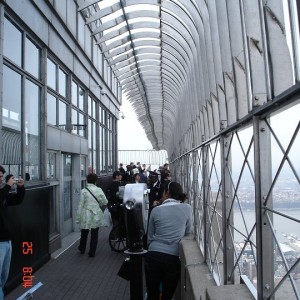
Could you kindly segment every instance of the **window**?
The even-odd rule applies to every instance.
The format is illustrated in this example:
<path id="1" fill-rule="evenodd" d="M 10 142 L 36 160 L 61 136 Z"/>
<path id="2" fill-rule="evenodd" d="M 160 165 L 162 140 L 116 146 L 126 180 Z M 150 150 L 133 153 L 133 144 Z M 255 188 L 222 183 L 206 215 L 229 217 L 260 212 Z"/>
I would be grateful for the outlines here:
<path id="1" fill-rule="evenodd" d="M 76 84 L 73 80 L 72 82 L 72 104 L 77 107 L 78 91 L 78 87 L 77 82 Z"/>
<path id="2" fill-rule="evenodd" d="M 49 58 L 47 58 L 47 86 L 51 88 L 57 92 L 64 98 L 66 98 L 67 84 L 67 76 L 66 72 L 61 69 L 58 65 Z"/>
<path id="3" fill-rule="evenodd" d="M 56 66 L 48 57 L 47 62 L 47 85 L 54 90 L 56 90 Z"/>
<path id="4" fill-rule="evenodd" d="M 106 173 L 106 160 L 107 156 L 106 147 L 106 129 L 104 127 L 100 126 L 100 137 L 99 135 L 100 143 L 100 169 L 102 173 Z"/>
<path id="5" fill-rule="evenodd" d="M 51 94 L 49 93 L 48 92 L 47 99 L 47 123 L 51 125 L 57 126 L 62 129 L 67 130 L 67 105 L 63 100 L 59 99 Z"/>
<path id="6" fill-rule="evenodd" d="M 66 73 L 59 68 L 59 94 L 63 96 L 64 97 L 66 97 L 66 90 L 67 86 L 66 88 L 67 77 Z"/>
<path id="7" fill-rule="evenodd" d="M 72 133 L 78 134 L 77 133 L 77 129 L 79 124 L 78 121 L 78 111 L 74 109 L 72 109 Z"/>
<path id="8" fill-rule="evenodd" d="M 76 82 L 72 81 L 72 105 L 73 105 L 77 108 L 83 111 L 84 109 L 84 89 L 77 84 Z"/>
<path id="9" fill-rule="evenodd" d="M 3 106 L 2 110 L 3 118 L 2 137 L 3 151 L 3 159 L 2 163 L 8 173 L 13 174 L 17 176 L 22 173 L 21 164 L 21 144 L 22 146 L 21 137 L 21 76 L 17 73 L 11 69 L 4 65 L 3 68 Z"/>
<path id="10" fill-rule="evenodd" d="M 25 70 L 37 78 L 40 79 L 40 52 L 41 52 L 40 48 L 35 45 L 28 37 L 26 37 L 25 42 L 25 62 L 24 66 Z"/>
<path id="11" fill-rule="evenodd" d="M 3 116 L 3 126 L 14 130 L 21 131 L 21 87 L 22 89 L 21 82 L 21 75 L 4 65 L 3 68 L 3 106 L 2 110 Z"/>
<path id="12" fill-rule="evenodd" d="M 48 93 L 47 96 L 47 123 L 56 126 L 57 124 L 56 117 L 57 119 L 57 111 L 56 98 L 52 95 Z"/>
<path id="13" fill-rule="evenodd" d="M 56 153 L 51 152 L 47 152 L 47 167 L 46 165 L 47 173 L 47 179 L 56 179 L 56 168 L 55 170 L 56 162 Z"/>
<path id="14" fill-rule="evenodd" d="M 97 127 L 96 122 L 95 122 L 90 119 L 88 121 L 88 131 L 89 135 L 88 139 L 89 155 L 89 169 L 94 170 L 94 172 L 96 172 L 97 160 L 96 155 L 97 151 L 96 138 L 96 129 Z"/>
<path id="15" fill-rule="evenodd" d="M 85 111 L 84 93 L 84 89 L 77 84 L 76 82 L 72 81 L 72 106 L 73 104 L 72 113 L 72 133 L 77 134 L 81 136 L 85 136 L 86 123 L 84 109 Z"/>
<path id="16" fill-rule="evenodd" d="M 59 101 L 59 122 L 58 126 L 63 129 L 67 130 L 67 104 L 60 100 Z"/>
<path id="17" fill-rule="evenodd" d="M 4 20 L 4 31 L 3 48 L 3 52 L 6 57 L 19 66 L 22 66 L 22 32 L 15 27 L 6 17 Z"/>
<path id="18" fill-rule="evenodd" d="M 85 179 L 85 177 L 87 173 L 87 167 L 86 169 L 87 163 L 87 157 L 85 156 L 81 156 L 81 176 L 84 177 L 84 181 Z"/>
<path id="19" fill-rule="evenodd" d="M 39 108 L 40 106 L 40 89 L 37 85 L 30 81 L 26 79 L 25 94 L 25 172 L 30 175 L 30 180 L 40 180 L 40 116 Z"/>

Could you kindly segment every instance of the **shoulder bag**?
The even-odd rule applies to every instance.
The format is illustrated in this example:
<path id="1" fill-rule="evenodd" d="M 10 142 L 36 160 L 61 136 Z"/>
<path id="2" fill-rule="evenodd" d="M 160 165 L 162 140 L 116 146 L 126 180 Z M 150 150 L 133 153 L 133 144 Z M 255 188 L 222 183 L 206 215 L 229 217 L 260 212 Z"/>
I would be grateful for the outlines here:
<path id="1" fill-rule="evenodd" d="M 89 191 L 90 193 L 98 203 L 101 210 L 104 211 L 105 210 L 105 206 L 102 206 L 101 208 L 99 201 L 98 200 L 92 192 L 86 187 L 85 189 Z"/>

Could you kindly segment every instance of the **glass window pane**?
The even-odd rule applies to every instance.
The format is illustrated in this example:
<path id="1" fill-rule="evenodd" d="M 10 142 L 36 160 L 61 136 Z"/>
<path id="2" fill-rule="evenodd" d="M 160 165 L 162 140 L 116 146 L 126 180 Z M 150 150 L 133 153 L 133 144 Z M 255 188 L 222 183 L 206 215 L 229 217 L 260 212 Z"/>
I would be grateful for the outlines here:
<path id="1" fill-rule="evenodd" d="M 46 165 L 47 171 L 47 179 L 55 179 L 56 177 L 55 169 L 56 161 L 56 154 L 54 153 L 48 152 L 47 155 L 47 167 Z"/>
<path id="2" fill-rule="evenodd" d="M 87 157 L 85 156 L 81 156 L 81 176 L 86 176 L 87 172 Z"/>
<path id="3" fill-rule="evenodd" d="M 98 120 L 101 124 L 101 119 L 102 115 L 101 110 L 102 109 L 100 105 L 99 106 L 99 111 L 98 116 Z"/>
<path id="4" fill-rule="evenodd" d="M 102 124 L 105 124 L 105 111 L 106 110 L 102 109 Z"/>
<path id="5" fill-rule="evenodd" d="M 76 83 L 73 80 L 72 82 L 72 104 L 75 106 L 77 106 L 78 90 L 78 87 Z"/>
<path id="6" fill-rule="evenodd" d="M 22 174 L 21 165 L 21 132 L 19 131 L 20 132 L 13 130 L 13 131 L 9 129 L 7 131 L 3 126 L 2 133 L 2 138 L 1 142 L 4 150 L 3 152 L 2 159 L 2 164 L 8 174 L 12 174 L 16 176 L 20 174 Z"/>
<path id="7" fill-rule="evenodd" d="M 78 122 L 78 112 L 74 109 L 72 109 L 72 133 L 73 133 L 77 134 Z"/>
<path id="8" fill-rule="evenodd" d="M 48 93 L 47 96 L 47 123 L 52 125 L 56 125 L 57 124 L 56 121 L 57 110 L 56 109 L 56 98 L 52 95 Z"/>
<path id="9" fill-rule="evenodd" d="M 92 146 L 95 151 L 96 147 L 96 123 L 94 122 L 92 122 L 92 124 L 93 130 L 92 128 L 93 132 L 92 133 L 93 139 L 92 144 L 93 142 L 93 146 Z"/>
<path id="10" fill-rule="evenodd" d="M 80 110 L 84 110 L 84 91 L 80 86 L 79 91 L 79 100 L 78 107 Z"/>
<path id="11" fill-rule="evenodd" d="M 83 126 L 80 126 L 78 129 L 78 133 L 80 136 L 84 136 L 85 134 L 85 128 L 84 115 L 80 113 L 78 114 L 79 120 L 79 124 Z"/>
<path id="12" fill-rule="evenodd" d="M 3 107 L 2 111 L 3 115 L 3 126 L 16 130 L 21 131 L 21 76 L 17 73 L 11 69 L 4 65 L 3 68 Z"/>
<path id="13" fill-rule="evenodd" d="M 90 119 L 88 121 L 88 147 L 91 148 L 92 148 L 92 123 Z"/>
<path id="14" fill-rule="evenodd" d="M 25 93 L 25 167 L 26 173 L 28 173 L 30 177 L 30 180 L 40 180 L 40 124 L 39 102 L 40 94 L 39 87 L 35 84 L 28 80 L 26 80 Z"/>
<path id="15" fill-rule="evenodd" d="M 67 106 L 63 101 L 59 101 L 59 127 L 63 129 L 66 129 L 67 121 L 66 122 L 67 118 Z"/>
<path id="16" fill-rule="evenodd" d="M 22 32 L 15 27 L 6 17 L 4 20 L 4 33 L 3 46 L 3 50 L 4 56 L 5 56 L 18 65 L 21 66 L 22 58 Z"/>
<path id="17" fill-rule="evenodd" d="M 25 70 L 27 71 L 37 78 L 40 78 L 40 48 L 39 48 L 27 38 L 26 37 L 25 46 Z"/>
<path id="18" fill-rule="evenodd" d="M 91 116 L 92 116 L 92 100 L 90 96 L 88 98 L 88 115 Z"/>
<path id="19" fill-rule="evenodd" d="M 61 96 L 66 97 L 66 78 L 67 76 L 65 72 L 63 72 L 60 68 L 59 71 L 59 91 L 60 95 L 63 95 Z"/>
<path id="20" fill-rule="evenodd" d="M 92 108 L 93 118 L 96 119 L 96 102 L 94 101 L 92 101 L 93 107 Z"/>
<path id="21" fill-rule="evenodd" d="M 102 140 L 103 134 L 102 130 L 103 132 L 102 126 L 100 126 L 99 131 L 99 144 L 100 160 L 99 162 L 100 166 L 100 172 L 104 171 L 103 170 L 103 152 L 102 154 L 103 150 L 103 144 Z"/>
<path id="22" fill-rule="evenodd" d="M 56 90 L 56 66 L 48 57 L 47 62 L 47 85 L 53 89 Z"/>

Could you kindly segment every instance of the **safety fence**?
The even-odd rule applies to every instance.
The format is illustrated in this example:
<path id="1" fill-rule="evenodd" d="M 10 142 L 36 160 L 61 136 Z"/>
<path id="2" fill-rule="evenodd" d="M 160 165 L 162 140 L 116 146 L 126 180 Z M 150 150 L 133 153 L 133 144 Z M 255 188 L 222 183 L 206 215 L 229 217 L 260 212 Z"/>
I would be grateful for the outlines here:
<path id="1" fill-rule="evenodd" d="M 217 285 L 245 282 L 256 299 L 300 299 L 300 184 L 300 160 L 299 156 L 300 142 L 300 121 L 299 87 L 295 90 L 291 90 L 287 96 L 278 97 L 273 105 L 265 105 L 227 130 L 179 157 L 170 159 L 170 168 L 174 179 L 180 181 L 188 194 L 188 198 L 194 210 L 195 228 L 195 236 Z"/>

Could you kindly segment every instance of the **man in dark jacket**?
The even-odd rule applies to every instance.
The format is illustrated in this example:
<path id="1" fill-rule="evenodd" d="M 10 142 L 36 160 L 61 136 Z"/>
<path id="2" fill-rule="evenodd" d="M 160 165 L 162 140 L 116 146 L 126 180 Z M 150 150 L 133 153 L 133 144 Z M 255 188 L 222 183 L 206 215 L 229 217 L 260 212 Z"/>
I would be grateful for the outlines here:
<path id="1" fill-rule="evenodd" d="M 119 220 L 120 208 L 120 204 L 122 203 L 122 199 L 119 198 L 119 188 L 121 185 L 122 175 L 119 171 L 115 171 L 113 174 L 113 179 L 111 184 L 107 192 L 108 196 L 108 202 L 107 207 L 111 214 L 112 221 L 113 225 L 117 224 Z"/>
<path id="2" fill-rule="evenodd" d="M 13 175 L 8 175 L 6 179 L 6 185 L 3 184 L 3 178 L 5 173 L 5 169 L 1 166 L 0 167 L 0 225 L 0 300 L 4 299 L 4 295 L 3 288 L 9 275 L 9 271 L 12 252 L 11 239 L 13 233 L 11 227 L 11 220 L 9 220 L 7 213 L 8 206 L 19 205 L 23 200 L 25 193 L 24 183 L 23 179 L 19 178 L 17 184 L 17 193 L 10 193 L 11 186 L 16 182 Z"/>

